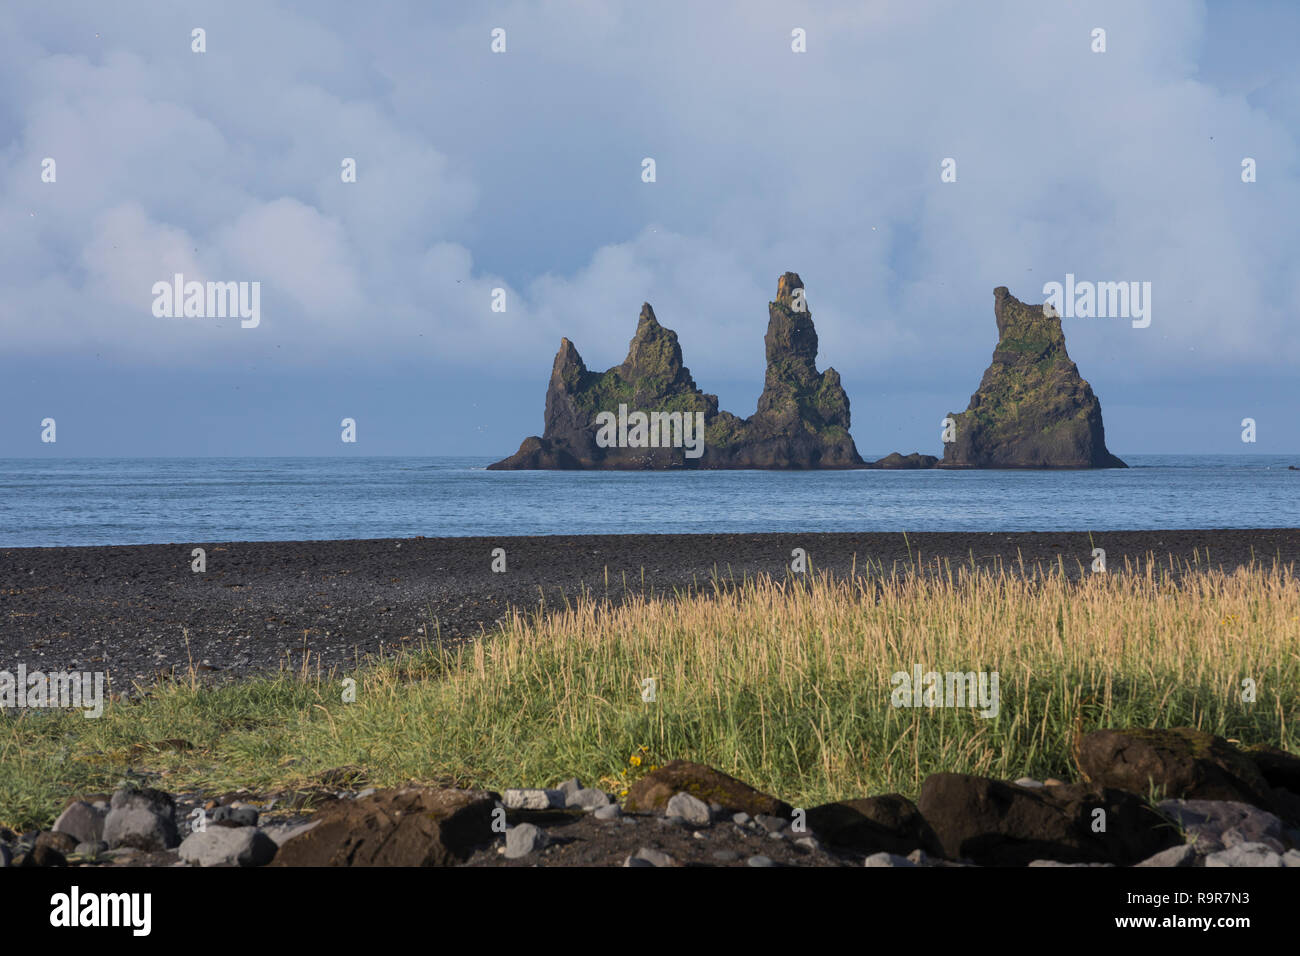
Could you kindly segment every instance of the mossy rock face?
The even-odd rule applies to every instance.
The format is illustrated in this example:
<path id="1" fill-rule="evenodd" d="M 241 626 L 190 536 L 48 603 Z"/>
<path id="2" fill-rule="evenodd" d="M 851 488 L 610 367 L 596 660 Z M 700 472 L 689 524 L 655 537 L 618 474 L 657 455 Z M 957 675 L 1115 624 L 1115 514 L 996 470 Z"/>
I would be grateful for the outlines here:
<path id="1" fill-rule="evenodd" d="M 1029 789 L 997 780 L 964 774 L 936 773 L 924 779 L 916 807 L 934 833 L 947 859 L 966 859 L 983 866 L 1024 866 L 1035 860 L 1047 859 L 1066 863 L 1109 863 L 1119 866 L 1130 866 L 1181 842 L 1174 829 L 1137 794 L 1121 788 L 1085 783 Z M 1097 809 L 1105 812 L 1106 827 L 1104 833 L 1093 829 Z"/>
<path id="2" fill-rule="evenodd" d="M 1099 401 L 1067 353 L 1060 317 L 1046 315 L 1042 306 L 1028 305 L 1013 297 L 1005 286 L 994 290 L 996 319 L 999 337 L 991 362 L 966 411 L 952 416 L 956 426 L 955 441 L 946 443 L 940 468 L 1094 468 L 1127 467 L 1106 449 Z"/>
<path id="3" fill-rule="evenodd" d="M 759 791 L 739 780 L 705 765 L 686 761 L 675 760 L 637 780 L 630 789 L 624 807 L 630 812 L 649 812 L 665 810 L 668 802 L 677 792 L 689 793 L 706 803 L 721 805 L 726 812 L 745 812 L 755 817 L 761 814 L 790 818 L 792 810 L 789 804 Z"/>
<path id="4" fill-rule="evenodd" d="M 1161 798 L 1231 800 L 1246 803 L 1274 812 L 1280 809 L 1269 785 L 1252 759 L 1221 737 L 1191 728 L 1153 729 L 1097 730 L 1080 739 L 1078 749 L 1079 768 L 1093 783 L 1124 789 L 1143 796 L 1154 789 Z"/>
<path id="5" fill-rule="evenodd" d="M 754 415 L 745 420 L 718 408 L 717 396 L 701 392 L 684 364 L 676 333 L 659 324 L 649 303 L 644 305 L 624 362 L 602 373 L 588 371 L 572 342 L 563 338 L 547 390 L 544 434 L 526 439 L 514 456 L 488 466 L 492 469 L 797 469 L 861 467 L 863 463 L 849 433 L 849 402 L 836 370 L 816 371 L 817 337 L 797 273 L 785 273 L 778 281 L 777 299 L 769 304 L 765 387 Z M 598 416 L 605 411 L 617 415 L 622 405 L 628 413 L 661 414 L 704 415 L 703 450 L 699 457 L 687 455 L 683 436 L 660 437 L 654 447 L 603 447 L 597 443 Z"/>

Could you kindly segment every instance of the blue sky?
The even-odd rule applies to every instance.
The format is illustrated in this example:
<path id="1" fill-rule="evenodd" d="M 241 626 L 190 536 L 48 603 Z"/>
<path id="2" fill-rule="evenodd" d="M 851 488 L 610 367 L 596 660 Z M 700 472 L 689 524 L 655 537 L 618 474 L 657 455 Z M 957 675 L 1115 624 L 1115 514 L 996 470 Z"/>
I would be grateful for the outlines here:
<path id="1" fill-rule="evenodd" d="M 1152 325 L 1136 330 L 1126 318 L 1066 319 L 1068 349 L 1100 398 L 1113 452 L 1300 452 L 1300 228 L 1300 63 L 1294 55 L 1300 5 L 1285 3 L 474 3 L 116 3 L 13 0 L 0 8 L 0 456 L 415 454 L 507 455 L 541 427 L 545 386 L 560 336 L 569 336 L 592 369 L 621 362 L 644 300 L 679 337 L 695 380 L 735 414 L 751 415 L 762 386 L 766 309 L 781 271 L 800 272 L 822 344 L 819 364 L 841 371 L 862 453 L 941 451 L 939 419 L 966 406 L 994 347 L 993 287 L 1037 303 L 1047 281 L 1151 281 Z M 245 330 L 236 319 L 155 317 L 151 287 L 178 272 L 197 280 L 261 282 L 261 325 Z M 357 419 L 357 444 L 340 442 L 342 418 Z M 1242 418 L 1257 420 L 1257 444 L 1240 442 Z M 57 444 L 39 441 L 45 417 L 58 421 Z M 357 182 L 340 182 L 342 158 L 356 158 Z M 940 182 L 940 162 L 956 159 L 957 182 Z M 1256 160 L 1257 182 L 1241 182 L 1242 158 Z M 641 182 L 642 158 L 656 159 L 656 182 Z M 491 52 L 491 30 L 506 30 L 506 53 Z M 792 29 L 806 30 L 807 53 L 791 51 Z M 193 28 L 206 30 L 206 53 L 191 52 Z M 506 312 L 490 310 L 495 288 L 506 289 Z M 56 160 L 57 181 L 42 182 L 44 158 Z M 1092 52 L 1096 27 L 1106 29 L 1106 52 Z"/>

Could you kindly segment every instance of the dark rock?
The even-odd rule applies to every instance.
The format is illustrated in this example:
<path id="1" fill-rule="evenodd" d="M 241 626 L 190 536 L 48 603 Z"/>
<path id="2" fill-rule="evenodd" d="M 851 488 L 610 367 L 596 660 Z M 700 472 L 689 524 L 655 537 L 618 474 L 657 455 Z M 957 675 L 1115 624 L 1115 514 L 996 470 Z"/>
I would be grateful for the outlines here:
<path id="1" fill-rule="evenodd" d="M 1260 744 L 1244 748 L 1243 752 L 1254 763 L 1269 786 L 1273 788 L 1281 788 L 1300 795 L 1300 757 L 1276 747 Z"/>
<path id="2" fill-rule="evenodd" d="M 173 816 L 175 809 L 174 797 L 164 791 L 151 788 L 135 789 L 122 788 L 114 792 L 110 802 L 110 810 L 129 808 L 146 809 L 165 816 Z"/>
<path id="3" fill-rule="evenodd" d="M 935 468 L 940 460 L 934 456 L 915 452 L 905 456 L 895 452 L 864 466 L 869 469 L 903 470 Z"/>
<path id="4" fill-rule="evenodd" d="M 733 777 L 702 764 L 675 760 L 639 778 L 631 787 L 625 801 L 625 809 L 631 812 L 647 812 L 664 810 L 672 796 L 680 792 L 690 793 L 707 803 L 716 803 L 722 806 L 725 812 L 744 812 L 756 817 L 761 814 L 790 818 L 792 808 L 782 801 L 760 792 Z"/>
<path id="5" fill-rule="evenodd" d="M 271 866 L 449 866 L 464 861 L 476 846 L 492 842 L 495 835 L 490 827 L 497 797 L 489 792 L 452 789 L 410 789 L 402 790 L 382 790 L 366 798 L 336 803 L 317 813 L 318 824 L 310 830 L 283 843 Z"/>
<path id="6" fill-rule="evenodd" d="M 936 836 L 913 802 L 898 793 L 825 804 L 808 810 L 807 819 L 809 827 L 827 843 L 866 853 L 884 852 L 905 855 L 919 848 L 934 856 L 942 852 Z"/>
<path id="7" fill-rule="evenodd" d="M 1080 771 L 1093 782 L 1145 795 L 1154 788 L 1162 798 L 1240 801 L 1272 811 L 1279 805 L 1265 779 L 1253 760 L 1220 737 L 1190 728 L 1158 729 L 1136 729 L 1103 729 L 1087 734 L 1079 740 L 1077 755 Z"/>
<path id="8" fill-rule="evenodd" d="M 38 836 L 35 842 L 35 849 L 39 850 L 43 848 L 53 850 L 65 856 L 74 852 L 79 842 L 75 837 L 67 833 L 52 831 L 45 831 Z"/>
<path id="9" fill-rule="evenodd" d="M 966 411 L 952 416 L 956 424 L 955 440 L 945 444 L 941 468 L 1102 468 L 1127 466 L 1106 449 L 1100 403 L 1067 354 L 1060 318 L 1046 315 L 1042 306 L 1024 304 L 1010 294 L 1006 287 L 995 288 L 995 314 L 999 336 L 992 360 Z"/>
<path id="10" fill-rule="evenodd" d="M 1041 859 L 1070 863 L 1096 862 L 1130 866 L 1182 841 L 1168 821 L 1134 794 L 1087 783 L 1028 789 L 992 779 L 961 774 L 942 773 L 929 776 L 923 783 L 917 808 L 935 833 L 944 856 L 953 860 L 969 860 L 978 864 L 1024 866 Z M 1094 832 L 1095 810 L 1105 810 L 1105 832 Z"/>
<path id="11" fill-rule="evenodd" d="M 767 364 L 764 389 L 754 415 L 745 420 L 718 408 L 718 397 L 701 391 L 684 365 L 676 334 L 659 324 L 650 305 L 645 303 L 625 361 L 603 373 L 589 371 L 571 341 L 563 338 L 553 366 L 547 393 L 543 436 L 526 438 L 515 455 L 490 465 L 488 469 L 772 469 L 855 468 L 863 465 L 849 433 L 849 402 L 834 368 L 818 373 L 815 362 L 819 342 L 806 304 L 796 312 L 804 285 L 797 274 L 787 272 L 779 279 L 776 299 L 769 304 L 769 323 L 765 340 Z M 599 413 L 619 414 L 621 405 L 625 414 L 680 413 L 692 424 L 702 415 L 703 447 L 700 456 L 688 455 L 686 447 L 673 447 L 677 433 L 651 444 L 652 432 L 639 447 L 603 447 L 597 442 Z M 635 422 L 629 421 L 629 446 L 634 433 Z"/>

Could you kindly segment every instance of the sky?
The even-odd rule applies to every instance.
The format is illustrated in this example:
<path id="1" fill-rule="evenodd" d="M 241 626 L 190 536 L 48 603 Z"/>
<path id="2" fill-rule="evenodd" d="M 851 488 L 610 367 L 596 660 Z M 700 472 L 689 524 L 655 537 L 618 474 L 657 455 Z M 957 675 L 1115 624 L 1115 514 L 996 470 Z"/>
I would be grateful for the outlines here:
<path id="1" fill-rule="evenodd" d="M 799 272 L 820 341 L 819 368 L 836 367 L 848 394 L 860 453 L 941 452 L 941 418 L 966 408 L 995 346 L 994 287 L 1036 304 L 1052 280 L 1151 283 L 1150 325 L 1121 316 L 1064 318 L 1069 353 L 1102 402 L 1108 446 L 1115 454 L 1300 452 L 1300 58 L 1300 4 L 1284 2 L 763 2 L 251 2 L 9 1 L 0 6 L 0 456 L 507 455 L 541 429 L 546 385 L 561 336 L 597 371 L 622 362 L 644 301 L 679 339 L 695 382 L 739 416 L 752 415 L 763 383 L 767 309 L 781 272 Z M 158 315 L 155 282 L 259 282 L 259 324 L 246 328 L 238 317 Z M 1255 443 L 1242 442 L 1243 418 L 1255 419 Z M 356 442 L 342 442 L 342 419 L 354 419 Z M 56 442 L 42 442 L 45 419 L 56 420 Z"/>

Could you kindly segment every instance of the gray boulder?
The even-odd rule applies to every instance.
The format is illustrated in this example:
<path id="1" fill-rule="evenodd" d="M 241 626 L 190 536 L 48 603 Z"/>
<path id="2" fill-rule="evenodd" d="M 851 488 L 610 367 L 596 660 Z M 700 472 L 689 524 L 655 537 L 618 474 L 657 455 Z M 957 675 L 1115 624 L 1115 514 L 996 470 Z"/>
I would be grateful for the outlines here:
<path id="1" fill-rule="evenodd" d="M 190 834 L 180 845 L 179 855 L 182 860 L 192 865 L 207 867 L 212 866 L 230 866 L 251 867 L 264 865 L 273 859 L 278 849 L 277 844 L 261 830 L 250 826 L 229 827 L 219 826 Z"/>
<path id="2" fill-rule="evenodd" d="M 712 815 L 708 804 L 688 792 L 681 792 L 674 795 L 668 802 L 666 810 L 667 814 L 679 816 L 686 822 L 694 826 L 707 826 L 711 823 Z"/>
<path id="3" fill-rule="evenodd" d="M 75 801 L 67 807 L 54 823 L 53 830 L 71 835 L 78 843 L 100 841 L 103 837 L 106 811 L 98 809 L 85 801 Z"/>
<path id="4" fill-rule="evenodd" d="M 505 856 L 509 859 L 518 859 L 529 855 L 545 847 L 549 841 L 546 833 L 540 827 L 530 823 L 523 823 L 508 830 L 506 834 L 506 847 Z"/>

